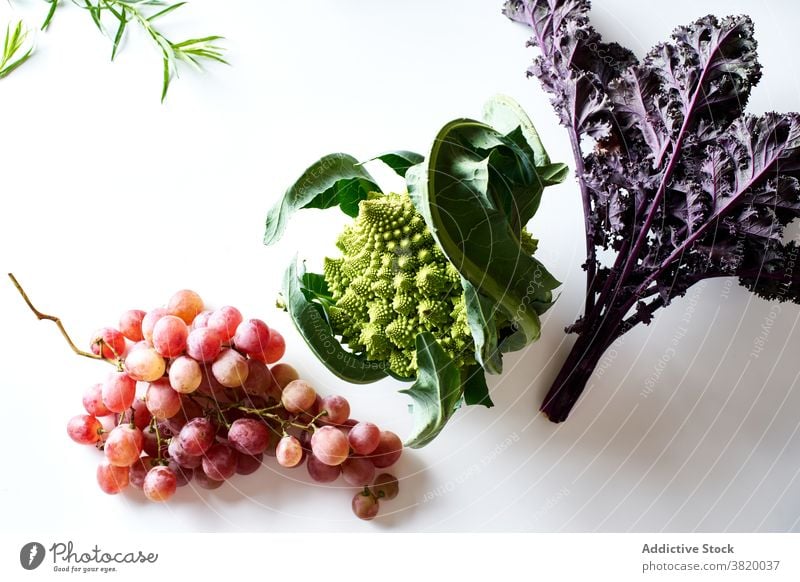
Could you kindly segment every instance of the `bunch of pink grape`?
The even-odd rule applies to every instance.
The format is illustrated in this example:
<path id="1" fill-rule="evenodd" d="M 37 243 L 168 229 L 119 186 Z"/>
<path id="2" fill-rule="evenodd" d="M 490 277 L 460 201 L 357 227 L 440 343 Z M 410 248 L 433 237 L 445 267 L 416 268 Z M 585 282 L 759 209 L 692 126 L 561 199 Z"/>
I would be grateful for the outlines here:
<path id="1" fill-rule="evenodd" d="M 244 320 L 238 309 L 228 306 L 206 311 L 199 294 L 185 289 L 175 294 L 165 308 L 125 311 L 118 327 L 98 329 L 91 341 L 91 352 L 117 366 L 102 383 L 91 386 L 82 397 L 86 412 L 68 421 L 67 432 L 74 441 L 102 449 L 105 457 L 97 469 L 97 481 L 104 492 L 115 495 L 130 485 L 141 489 L 151 501 L 166 501 L 191 480 L 204 489 L 216 489 L 236 474 L 246 475 L 255 472 L 269 455 L 285 468 L 297 467 L 304 463 L 312 480 L 324 483 L 334 482 L 340 475 L 347 484 L 361 489 L 352 499 L 353 512 L 362 519 L 372 519 L 378 513 L 379 499 L 391 499 L 398 494 L 398 480 L 387 472 L 376 476 L 376 470 L 394 465 L 402 453 L 402 443 L 397 434 L 351 418 L 348 400 L 338 395 L 322 397 L 288 363 L 277 363 L 286 352 L 283 336 L 259 319 Z"/>

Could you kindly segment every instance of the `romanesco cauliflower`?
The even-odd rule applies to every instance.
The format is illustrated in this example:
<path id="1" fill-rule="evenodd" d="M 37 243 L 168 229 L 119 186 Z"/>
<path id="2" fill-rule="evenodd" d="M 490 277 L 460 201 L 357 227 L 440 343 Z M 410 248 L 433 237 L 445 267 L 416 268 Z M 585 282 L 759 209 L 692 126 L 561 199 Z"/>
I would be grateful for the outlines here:
<path id="1" fill-rule="evenodd" d="M 334 331 L 354 352 L 363 353 L 371 360 L 388 361 L 390 369 L 401 377 L 414 377 L 417 371 L 415 341 L 417 334 L 423 331 L 430 331 L 459 367 L 474 363 L 473 342 L 468 322 L 460 275 L 438 247 L 408 195 L 392 194 L 371 194 L 369 198 L 360 202 L 358 217 L 346 228 L 337 241 L 342 258 L 325 258 L 324 277 L 337 306 L 329 308 L 329 316 Z"/>

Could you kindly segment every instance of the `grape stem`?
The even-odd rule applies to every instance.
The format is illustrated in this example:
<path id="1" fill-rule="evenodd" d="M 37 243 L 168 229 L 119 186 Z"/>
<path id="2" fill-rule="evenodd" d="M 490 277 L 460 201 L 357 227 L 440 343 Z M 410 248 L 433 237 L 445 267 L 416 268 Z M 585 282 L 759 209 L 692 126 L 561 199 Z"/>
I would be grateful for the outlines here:
<path id="1" fill-rule="evenodd" d="M 156 435 L 157 443 L 157 452 L 158 450 L 156 461 L 157 464 L 166 464 L 162 456 L 162 438 L 158 426 L 157 421 L 154 416 L 151 420 L 151 426 L 154 431 Z"/>
<path id="2" fill-rule="evenodd" d="M 108 360 L 103 357 L 103 345 L 107 346 L 114 354 L 118 356 L 112 347 L 108 345 L 102 338 L 97 339 L 100 346 L 99 354 L 83 351 L 77 347 L 67 332 L 61 321 L 58 317 L 42 313 L 34 306 L 26 293 L 18 281 L 12 273 L 7 273 L 10 279 L 30 309 L 39 320 L 48 320 L 54 322 L 74 353 L 81 356 L 96 360 L 102 360 L 107 361 L 119 368 L 120 364 L 119 359 L 115 360 Z"/>

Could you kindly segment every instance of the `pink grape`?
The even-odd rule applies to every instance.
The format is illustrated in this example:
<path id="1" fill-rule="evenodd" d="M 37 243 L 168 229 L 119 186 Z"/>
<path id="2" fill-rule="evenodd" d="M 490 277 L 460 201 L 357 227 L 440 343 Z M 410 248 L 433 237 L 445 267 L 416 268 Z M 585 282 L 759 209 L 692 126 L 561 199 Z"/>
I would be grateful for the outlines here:
<path id="1" fill-rule="evenodd" d="M 207 418 L 194 418 L 187 423 L 181 430 L 177 439 L 185 453 L 192 456 L 199 456 L 206 452 L 215 442 L 216 429 L 213 423 Z"/>
<path id="2" fill-rule="evenodd" d="M 166 501 L 173 496 L 177 488 L 177 480 L 175 475 L 172 470 L 165 466 L 160 465 L 150 469 L 145 478 L 143 484 L 143 490 L 144 494 L 150 501 L 161 502 Z"/>
<path id="3" fill-rule="evenodd" d="M 323 426 L 315 431 L 311 440 L 312 453 L 322 462 L 329 465 L 340 465 L 347 459 L 349 452 L 349 445 L 348 440 L 342 432 L 336 428 L 331 426 Z"/>
<path id="4" fill-rule="evenodd" d="M 342 476 L 347 484 L 357 487 L 363 487 L 369 485 L 373 480 L 375 476 L 375 467 L 368 458 L 360 457 L 349 457 L 341 466 Z"/>
<path id="5" fill-rule="evenodd" d="M 197 314 L 197 315 L 192 322 L 191 326 L 192 330 L 196 329 L 205 328 L 208 324 L 208 320 L 213 312 L 212 310 L 205 310 Z"/>
<path id="6" fill-rule="evenodd" d="M 123 372 L 111 372 L 103 385 L 102 392 L 102 400 L 107 409 L 113 412 L 120 413 L 132 406 L 135 397 L 136 385 L 136 381 L 127 374 Z"/>
<path id="7" fill-rule="evenodd" d="M 87 415 L 77 415 L 70 419 L 67 425 L 67 432 L 71 439 L 79 444 L 93 444 L 100 440 L 102 428 L 102 424 L 95 416 Z"/>
<path id="8" fill-rule="evenodd" d="M 153 346 L 153 333 L 156 323 L 163 317 L 169 315 L 168 311 L 163 308 L 156 308 L 146 313 L 142 320 L 142 334 L 144 339 L 149 345 Z"/>
<path id="9" fill-rule="evenodd" d="M 120 422 L 123 423 L 131 423 L 131 415 L 133 412 L 133 422 L 135 426 L 141 430 L 144 430 L 150 423 L 152 416 L 149 410 L 147 409 L 146 404 L 142 398 L 135 398 L 132 404 L 132 406 L 123 413 Z"/>
<path id="10" fill-rule="evenodd" d="M 144 310 L 133 309 L 124 312 L 120 317 L 119 328 L 123 336 L 134 342 L 138 342 L 144 339 L 142 332 L 142 321 L 146 313 Z"/>
<path id="11" fill-rule="evenodd" d="M 154 465 L 155 459 L 149 456 L 142 456 L 129 467 L 129 484 L 141 490 L 146 476 L 149 471 Z"/>
<path id="12" fill-rule="evenodd" d="M 92 353 L 97 355 L 101 355 L 101 342 L 102 344 L 102 357 L 108 359 L 115 359 L 123 356 L 126 348 L 125 338 L 120 331 L 110 327 L 106 327 L 98 330 L 93 334 L 90 345 Z"/>
<path id="13" fill-rule="evenodd" d="M 263 421 L 247 418 L 241 418 L 232 423 L 228 432 L 228 441 L 239 452 L 250 455 L 257 455 L 263 453 L 266 449 L 269 442 L 269 434 L 268 429 Z"/>
<path id="14" fill-rule="evenodd" d="M 399 484 L 397 478 L 388 473 L 383 473 L 378 475 L 370 489 L 376 498 L 389 500 L 394 499 L 399 494 Z"/>
<path id="15" fill-rule="evenodd" d="M 169 460 L 168 466 L 173 472 L 176 478 L 177 487 L 182 487 L 187 485 L 192 479 L 194 475 L 194 471 L 193 469 L 180 466 L 172 460 Z"/>
<path id="16" fill-rule="evenodd" d="M 279 442 L 276 449 L 276 459 L 279 464 L 284 467 L 290 468 L 298 465 L 301 461 L 304 453 L 300 443 L 296 437 L 287 435 L 282 438 Z"/>
<path id="17" fill-rule="evenodd" d="M 155 381 L 163 376 L 166 369 L 166 364 L 164 359 L 153 347 L 136 347 L 130 351 L 125 359 L 125 368 L 128 374 L 134 379 L 138 381 L 149 382 Z"/>
<path id="18" fill-rule="evenodd" d="M 248 369 L 248 373 L 247 378 L 242 387 L 247 394 L 253 396 L 268 396 L 274 392 L 274 380 L 267 366 L 261 362 L 254 359 L 247 359 Z"/>
<path id="19" fill-rule="evenodd" d="M 169 370 L 169 379 L 171 387 L 177 392 L 184 394 L 188 394 L 193 392 L 200 386 L 203 377 L 202 370 L 198 362 L 193 358 L 186 356 L 180 356 L 171 363 Z"/>
<path id="20" fill-rule="evenodd" d="M 88 414 L 98 417 L 101 416 L 105 416 L 111 413 L 102 401 L 102 384 L 97 383 L 91 386 L 85 391 L 82 400 L 84 407 Z"/>
<path id="21" fill-rule="evenodd" d="M 379 510 L 379 502 L 371 493 L 360 492 L 355 494 L 352 501 L 352 509 L 355 515 L 361 519 L 366 520 L 372 520 L 377 514 Z"/>
<path id="22" fill-rule="evenodd" d="M 343 423 L 349 418 L 350 412 L 350 407 L 349 403 L 344 397 L 337 395 L 333 395 L 322 398 L 318 413 L 326 412 L 320 419 L 326 424 L 330 424 L 337 425 Z"/>
<path id="23" fill-rule="evenodd" d="M 206 327 L 193 329 L 189 334 L 187 340 L 187 354 L 199 362 L 211 362 L 218 356 L 222 348 L 222 340 L 218 332 Z"/>
<path id="24" fill-rule="evenodd" d="M 286 349 L 285 339 L 283 337 L 280 333 L 273 329 L 272 328 L 270 335 L 269 341 L 263 353 L 258 357 L 266 363 L 271 364 L 278 361 L 284 356 Z"/>
<path id="25" fill-rule="evenodd" d="M 284 363 L 280 363 L 271 367 L 270 370 L 276 382 L 281 389 L 285 388 L 290 382 L 299 379 L 299 375 L 295 368 L 288 364 Z"/>
<path id="26" fill-rule="evenodd" d="M 245 358 L 238 352 L 232 349 L 225 349 L 219 355 L 212 365 L 212 374 L 219 383 L 228 388 L 241 387 L 246 380 L 249 372 L 248 364 Z"/>
<path id="27" fill-rule="evenodd" d="M 380 441 L 381 431 L 375 424 L 367 422 L 360 422 L 350 429 L 348 437 L 349 443 L 354 452 L 361 455 L 369 455 L 374 452 L 378 446 Z"/>
<path id="28" fill-rule="evenodd" d="M 202 464 L 203 472 L 211 479 L 221 481 L 227 480 L 235 474 L 236 470 L 236 452 L 229 446 L 222 444 L 214 444 L 204 455 L 202 459 Z"/>
<path id="29" fill-rule="evenodd" d="M 237 452 L 237 456 L 236 473 L 242 475 L 248 475 L 253 473 L 261 467 L 263 460 L 263 454 L 253 455 L 244 454 L 240 452 Z"/>
<path id="30" fill-rule="evenodd" d="M 179 356 L 186 350 L 187 342 L 189 331 L 185 323 L 181 318 L 171 315 L 167 315 L 160 318 L 156 323 L 153 329 L 152 338 L 152 342 L 154 347 L 158 353 L 165 357 L 172 358 Z"/>
<path id="31" fill-rule="evenodd" d="M 291 413 L 296 414 L 309 410 L 313 407 L 317 397 L 316 391 L 307 383 L 302 380 L 294 380 L 283 389 L 281 401 L 285 409 Z"/>
<path id="32" fill-rule="evenodd" d="M 218 480 L 212 479 L 205 474 L 202 469 L 198 469 L 194 471 L 194 479 L 198 486 L 204 489 L 211 490 L 216 489 L 220 487 L 224 484 L 224 480 Z"/>
<path id="33" fill-rule="evenodd" d="M 339 465 L 333 466 L 323 463 L 312 454 L 310 454 L 307 460 L 306 467 L 310 477 L 316 482 L 325 483 L 329 483 L 335 481 L 342 472 L 341 466 Z"/>
<path id="34" fill-rule="evenodd" d="M 128 425 L 122 425 L 118 426 L 111 431 L 105 443 L 104 450 L 107 461 L 113 465 L 123 467 L 128 467 L 134 463 L 139 457 L 142 451 L 143 439 L 142 432 L 137 428 L 132 428 Z"/>
<path id="35" fill-rule="evenodd" d="M 181 409 L 181 400 L 180 396 L 170 385 L 168 380 L 162 379 L 149 384 L 145 394 L 145 402 L 148 409 L 154 418 L 160 420 L 167 419 L 176 415 Z"/>
<path id="36" fill-rule="evenodd" d="M 190 325 L 198 314 L 204 310 L 204 304 L 202 298 L 195 292 L 191 290 L 182 290 L 175 293 L 168 302 L 167 309 L 169 314 L 180 318 L 184 321 L 186 325 Z"/>
<path id="37" fill-rule="evenodd" d="M 202 457 L 200 456 L 189 455 L 181 444 L 179 438 L 173 437 L 170 441 L 167 450 L 168 455 L 174 462 L 180 466 L 189 469 L 199 468 L 202 464 Z"/>
<path id="38" fill-rule="evenodd" d="M 401 439 L 394 433 L 390 431 L 381 431 L 379 443 L 377 447 L 373 452 L 370 457 L 376 468 L 385 468 L 394 464 L 401 457 L 403 446 Z"/>
<path id="39" fill-rule="evenodd" d="M 223 342 L 227 342 L 231 340 L 243 318 L 239 310 L 231 306 L 224 306 L 213 312 L 209 318 L 207 323 L 207 327 L 218 332 Z"/>
<path id="40" fill-rule="evenodd" d="M 264 321 L 257 319 L 250 319 L 240 323 L 237 327 L 233 339 L 233 343 L 237 349 L 254 358 L 260 359 L 258 356 L 263 353 L 267 346 L 270 336 L 270 329 Z"/>
<path id="41" fill-rule="evenodd" d="M 96 474 L 98 483 L 102 491 L 108 494 L 117 494 L 129 485 L 129 469 L 126 467 L 120 467 L 104 462 L 99 465 Z"/>

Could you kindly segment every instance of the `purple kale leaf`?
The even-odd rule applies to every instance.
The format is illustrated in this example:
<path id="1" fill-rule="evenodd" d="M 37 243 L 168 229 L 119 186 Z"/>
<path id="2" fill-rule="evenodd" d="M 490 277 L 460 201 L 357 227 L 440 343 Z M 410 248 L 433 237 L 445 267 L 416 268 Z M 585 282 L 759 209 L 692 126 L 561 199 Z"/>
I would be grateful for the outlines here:
<path id="1" fill-rule="evenodd" d="M 796 113 L 749 115 L 744 112 L 752 89 L 761 77 L 752 22 L 746 15 L 719 19 L 710 15 L 675 30 L 668 41 L 658 44 L 639 62 L 630 51 L 614 43 L 605 43 L 588 20 L 588 0 L 507 0 L 504 11 L 507 16 L 532 28 L 530 44 L 540 50 L 528 74 L 539 78 L 571 140 L 585 213 L 587 261 L 586 311 L 570 329 L 580 336 L 541 408 L 554 422 L 565 420 L 604 351 L 621 335 L 639 323 L 648 323 L 654 313 L 701 279 L 732 276 L 753 292 L 767 299 L 800 302 L 800 273 L 797 243 L 784 241 L 785 227 L 800 217 L 800 118 Z M 614 250 L 614 263 L 598 261 L 599 249 Z"/>

